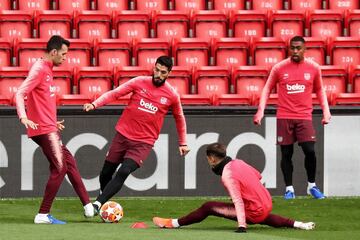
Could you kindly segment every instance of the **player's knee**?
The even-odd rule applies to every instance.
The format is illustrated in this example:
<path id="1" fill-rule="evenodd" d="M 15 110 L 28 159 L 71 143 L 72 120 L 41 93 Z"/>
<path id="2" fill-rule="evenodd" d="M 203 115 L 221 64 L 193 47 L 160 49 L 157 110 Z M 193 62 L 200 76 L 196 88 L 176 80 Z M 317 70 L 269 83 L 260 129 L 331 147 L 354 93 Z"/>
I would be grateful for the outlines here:
<path id="1" fill-rule="evenodd" d="M 68 169 L 66 165 L 64 164 L 60 164 L 56 165 L 56 166 L 55 170 L 54 168 L 52 172 L 56 174 L 61 176 L 63 175 L 65 176 L 67 172 L 67 168 Z"/>
<path id="2" fill-rule="evenodd" d="M 206 212 L 212 212 L 214 204 L 214 202 L 204 202 L 206 203 L 202 204 L 201 209 Z"/>

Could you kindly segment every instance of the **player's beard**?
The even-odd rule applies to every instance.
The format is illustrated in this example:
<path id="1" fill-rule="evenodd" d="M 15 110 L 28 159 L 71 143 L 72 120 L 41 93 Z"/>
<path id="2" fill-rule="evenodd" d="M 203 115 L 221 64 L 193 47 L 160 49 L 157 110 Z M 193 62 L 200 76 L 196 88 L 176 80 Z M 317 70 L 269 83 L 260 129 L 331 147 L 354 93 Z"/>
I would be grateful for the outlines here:
<path id="1" fill-rule="evenodd" d="M 160 87 L 161 86 L 165 83 L 166 79 L 162 80 L 159 79 L 161 78 L 155 78 L 154 74 L 152 77 L 152 81 L 153 83 L 156 87 Z M 161 81 L 156 81 L 156 80 L 160 80 Z"/>
<path id="2" fill-rule="evenodd" d="M 296 63 L 300 63 L 302 60 L 302 58 L 300 56 L 296 55 L 295 55 L 291 57 L 291 60 Z"/>

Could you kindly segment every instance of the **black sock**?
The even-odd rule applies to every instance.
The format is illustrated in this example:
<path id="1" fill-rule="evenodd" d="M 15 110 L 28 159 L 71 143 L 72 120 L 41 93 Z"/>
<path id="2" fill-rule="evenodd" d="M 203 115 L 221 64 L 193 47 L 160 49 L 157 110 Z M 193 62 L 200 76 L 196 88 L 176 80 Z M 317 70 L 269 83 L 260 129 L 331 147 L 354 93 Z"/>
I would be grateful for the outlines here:
<path id="1" fill-rule="evenodd" d="M 96 200 L 103 204 L 106 202 L 118 192 L 122 187 L 124 182 L 129 175 L 131 173 L 137 169 L 139 167 L 135 161 L 131 159 L 124 159 L 124 160 L 121 166 L 118 170 L 114 178 L 107 184 L 102 193 L 98 196 Z"/>
<path id="2" fill-rule="evenodd" d="M 119 164 L 112 163 L 108 161 L 105 160 L 103 167 L 101 171 L 99 179 L 100 183 L 100 188 L 102 192 L 106 186 L 111 180 L 114 173 Z"/>
<path id="3" fill-rule="evenodd" d="M 316 167 L 316 163 L 315 146 L 315 142 L 304 142 L 300 144 L 305 155 L 304 165 L 307 173 L 308 181 L 308 182 L 313 183 L 315 183 Z"/>
<path id="4" fill-rule="evenodd" d="M 293 144 L 289 145 L 281 145 L 281 152 L 282 156 L 281 163 L 281 168 L 286 186 L 291 186 L 292 184 L 293 162 L 292 164 L 293 146 Z"/>

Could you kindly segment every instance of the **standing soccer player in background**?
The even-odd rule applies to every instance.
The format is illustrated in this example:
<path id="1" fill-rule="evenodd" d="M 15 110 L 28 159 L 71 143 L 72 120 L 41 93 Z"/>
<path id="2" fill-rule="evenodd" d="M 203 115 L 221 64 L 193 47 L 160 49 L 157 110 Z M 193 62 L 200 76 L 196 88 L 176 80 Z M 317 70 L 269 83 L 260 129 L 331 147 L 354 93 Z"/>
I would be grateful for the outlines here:
<path id="1" fill-rule="evenodd" d="M 84 207 L 84 215 L 87 217 L 94 217 L 94 211 L 87 192 L 80 175 L 74 158 L 66 147 L 62 144 L 59 131 L 64 129 L 63 121 L 57 121 L 55 88 L 53 78 L 52 68 L 61 64 L 65 61 L 70 42 L 64 39 L 60 36 L 52 36 L 48 42 L 45 56 L 34 63 L 29 72 L 29 76 L 24 81 L 19 88 L 16 94 L 16 103 L 17 111 L 20 121 L 27 129 L 28 137 L 38 144 L 47 158 L 50 164 L 50 175 L 45 189 L 45 193 L 40 208 L 39 213 L 35 216 L 34 223 L 61 224 L 65 224 L 65 222 L 58 220 L 49 214 L 52 203 L 65 176 L 67 174 L 73 187 L 78 195 Z M 26 108 L 24 101 L 25 96 L 27 96 Z"/>
<path id="2" fill-rule="evenodd" d="M 262 177 L 258 171 L 243 161 L 238 159 L 233 159 L 226 155 L 226 146 L 219 143 L 214 143 L 207 146 L 206 153 L 208 162 L 214 173 L 221 176 L 222 182 L 232 199 L 232 203 L 218 202 L 207 202 L 197 209 L 187 215 L 177 219 L 169 219 L 154 217 L 152 222 L 159 227 L 170 228 L 175 228 L 200 222 L 209 216 L 215 216 L 237 221 L 238 224 L 236 232 L 246 232 L 247 224 L 259 224 L 268 225 L 274 227 L 286 227 L 307 230 L 312 230 L 316 225 L 312 222 L 305 223 L 292 220 L 275 214 L 271 214 L 272 208 L 272 200 L 270 194 L 260 181 Z"/>
<path id="3" fill-rule="evenodd" d="M 181 156 L 185 156 L 189 151 L 186 141 L 186 124 L 179 96 L 176 92 L 166 80 L 172 68 L 172 59 L 167 56 L 162 56 L 157 59 L 154 67 L 152 76 L 140 76 L 132 79 L 113 90 L 105 93 L 92 103 L 88 103 L 84 105 L 84 111 L 90 111 L 100 107 L 132 92 L 129 104 L 123 112 L 116 125 L 116 133 L 113 139 L 100 174 L 100 183 L 101 193 L 97 198 L 93 205 L 97 213 L 100 207 L 121 189 L 126 178 L 134 171 L 141 166 L 148 155 L 158 137 L 163 124 L 164 118 L 170 108 L 175 119 L 176 126 L 179 139 L 179 151 Z M 114 177 L 112 177 L 120 163 L 121 165 Z"/>
<path id="4" fill-rule="evenodd" d="M 277 116 L 277 142 L 280 146 L 282 156 L 281 167 L 286 186 L 284 198 L 289 199 L 295 198 L 295 193 L 292 182 L 293 164 L 292 165 L 293 145 L 297 140 L 305 155 L 305 168 L 307 173 L 308 183 L 307 192 L 317 199 L 322 199 L 324 196 L 315 183 L 316 167 L 315 144 L 316 139 L 315 132 L 312 121 L 312 114 L 313 108 L 311 95 L 314 90 L 320 102 L 323 113 L 322 125 L 330 122 L 331 116 L 321 76 L 321 71 L 319 65 L 312 61 L 304 58 L 305 46 L 305 40 L 300 36 L 295 36 L 290 41 L 290 47 L 289 51 L 290 57 L 280 62 L 273 67 L 261 95 L 257 113 L 254 117 L 254 123 L 260 126 L 267 100 L 272 89 L 278 84 L 278 104 L 276 118 Z"/>

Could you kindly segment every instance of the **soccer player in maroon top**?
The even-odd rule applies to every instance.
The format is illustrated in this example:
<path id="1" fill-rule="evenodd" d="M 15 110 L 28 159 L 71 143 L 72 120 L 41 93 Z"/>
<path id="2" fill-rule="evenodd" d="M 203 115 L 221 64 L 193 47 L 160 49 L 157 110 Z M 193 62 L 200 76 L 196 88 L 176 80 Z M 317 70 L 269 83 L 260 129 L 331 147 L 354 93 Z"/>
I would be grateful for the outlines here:
<path id="1" fill-rule="evenodd" d="M 162 56 L 157 59 L 155 64 L 152 76 L 140 76 L 132 79 L 113 90 L 106 93 L 101 96 L 95 101 L 84 105 L 84 110 L 87 111 L 93 110 L 113 101 L 122 96 L 132 93 L 129 103 L 116 124 L 116 134 L 112 142 L 100 175 L 100 183 L 101 193 L 93 204 L 96 211 L 122 188 L 124 182 L 129 175 L 131 173 L 141 166 L 151 150 L 154 143 L 158 137 L 162 126 L 164 118 L 170 108 L 175 119 L 176 126 L 179 139 L 179 151 L 181 156 L 185 156 L 189 151 L 186 141 L 186 124 L 179 96 L 171 85 L 166 80 L 172 68 L 172 59 L 167 56 Z M 121 162 L 121 166 L 113 178 L 112 176 Z"/>
<path id="2" fill-rule="evenodd" d="M 295 193 L 292 182 L 293 164 L 292 165 L 293 145 L 297 140 L 305 155 L 305 168 L 307 173 L 308 183 L 307 192 L 317 199 L 322 199 L 324 196 L 315 183 L 316 164 L 315 147 L 316 136 L 312 121 L 312 114 L 313 108 L 311 95 L 314 90 L 319 100 L 323 113 L 322 125 L 330 122 L 331 116 L 321 76 L 321 71 L 319 65 L 312 61 L 304 58 L 305 46 L 305 39 L 299 36 L 295 36 L 290 41 L 290 57 L 280 62 L 273 67 L 261 95 L 257 113 L 254 117 L 254 123 L 260 126 L 267 100 L 272 89 L 278 84 L 277 130 L 277 142 L 280 146 L 282 155 L 281 166 L 286 186 L 284 198 L 289 199 L 295 198 Z"/>
<path id="3" fill-rule="evenodd" d="M 90 217 L 94 216 L 94 211 L 87 192 L 81 178 L 74 158 L 66 147 L 62 144 L 59 131 L 64 129 L 63 121 L 57 121 L 55 87 L 52 70 L 53 66 L 58 66 L 65 60 L 70 42 L 59 36 L 52 36 L 47 44 L 47 51 L 44 58 L 37 60 L 30 69 L 28 77 L 24 81 L 19 88 L 16 94 L 16 106 L 18 115 L 21 122 L 27 129 L 27 133 L 30 138 L 39 145 L 50 163 L 50 175 L 45 189 L 45 193 L 39 211 L 34 220 L 35 223 L 64 224 L 65 222 L 58 220 L 49 214 L 52 203 L 65 176 L 67 174 L 84 207 L 86 217 Z M 26 108 L 24 98 L 27 97 Z"/>
<path id="4" fill-rule="evenodd" d="M 215 174 L 220 175 L 223 184 L 232 199 L 232 203 L 218 202 L 207 202 L 197 209 L 187 215 L 177 219 L 168 219 L 157 217 L 153 217 L 154 224 L 160 227 L 171 228 L 175 228 L 200 222 L 210 215 L 226 218 L 232 220 L 237 221 L 237 228 L 236 232 L 246 232 L 247 224 L 262 224 L 274 227 L 283 227 L 296 228 L 306 230 L 314 229 L 315 225 L 312 221 L 307 223 L 296 221 L 277 215 L 271 213 L 272 209 L 272 200 L 270 194 L 260 181 L 262 177 L 258 171 L 243 161 L 238 159 L 233 159 L 226 155 L 226 146 L 219 143 L 208 144 L 206 152 L 208 162 Z"/>

